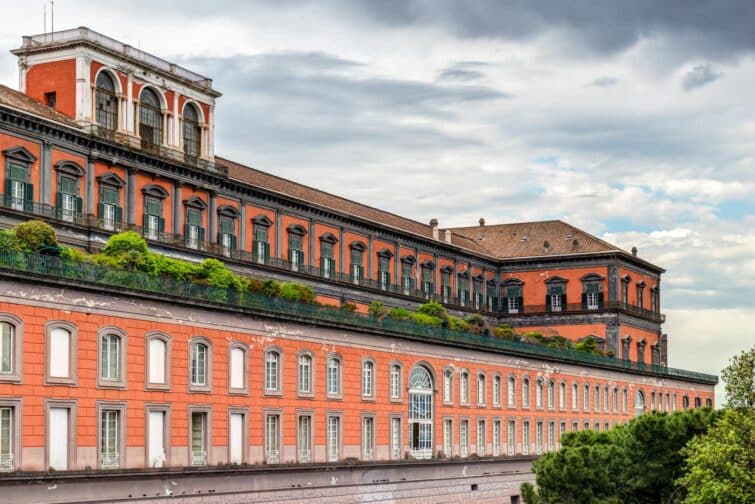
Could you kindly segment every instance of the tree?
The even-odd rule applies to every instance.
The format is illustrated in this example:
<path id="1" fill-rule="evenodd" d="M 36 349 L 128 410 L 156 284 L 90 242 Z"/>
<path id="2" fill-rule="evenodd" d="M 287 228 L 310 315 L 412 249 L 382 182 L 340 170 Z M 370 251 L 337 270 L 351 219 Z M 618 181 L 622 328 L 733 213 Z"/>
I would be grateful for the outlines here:
<path id="1" fill-rule="evenodd" d="M 755 502 L 755 411 L 730 409 L 725 411 L 719 421 L 704 435 L 693 439 L 683 451 L 686 456 L 686 474 L 677 482 L 688 490 L 685 504 L 747 504 Z"/>
<path id="2" fill-rule="evenodd" d="M 728 366 L 722 370 L 722 378 L 725 383 L 726 404 L 728 407 L 746 410 L 751 410 L 755 409 L 755 345 L 750 350 L 746 350 L 730 359 Z"/>

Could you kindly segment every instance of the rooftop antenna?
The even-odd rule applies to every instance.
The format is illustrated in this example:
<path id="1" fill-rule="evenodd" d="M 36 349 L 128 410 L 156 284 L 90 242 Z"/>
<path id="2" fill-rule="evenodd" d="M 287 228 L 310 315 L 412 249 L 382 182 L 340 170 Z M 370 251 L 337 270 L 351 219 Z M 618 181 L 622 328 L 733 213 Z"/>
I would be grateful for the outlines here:
<path id="1" fill-rule="evenodd" d="M 51 34 L 54 33 L 54 1 L 51 1 Z"/>
<path id="2" fill-rule="evenodd" d="M 47 33 L 46 14 L 46 3 L 47 2 L 43 3 L 43 32 L 45 40 L 46 42 L 47 37 Z"/>

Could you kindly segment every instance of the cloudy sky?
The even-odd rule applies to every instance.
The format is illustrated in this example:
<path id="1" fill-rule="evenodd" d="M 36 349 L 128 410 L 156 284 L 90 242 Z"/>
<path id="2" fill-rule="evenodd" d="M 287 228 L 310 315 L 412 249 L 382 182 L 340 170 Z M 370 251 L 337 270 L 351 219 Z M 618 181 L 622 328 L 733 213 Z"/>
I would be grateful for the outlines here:
<path id="1" fill-rule="evenodd" d="M 443 226 L 475 225 L 481 216 L 490 223 L 559 218 L 627 248 L 637 246 L 641 256 L 666 268 L 662 298 L 670 341 L 670 365 L 717 374 L 731 355 L 755 343 L 755 29 L 755 1 L 544 1 L 452 0 L 311 1 L 132 1 L 122 2 L 56 0 L 54 25 L 59 29 L 84 25 L 210 76 L 224 96 L 217 102 L 217 153 L 280 175 L 424 221 L 436 216 Z M 18 47 L 21 35 L 42 32 L 42 1 L 2 1 L 3 18 L 15 21 L 0 25 L 0 47 Z M 15 86 L 17 79 L 13 55 L 0 53 L 0 82 Z"/>

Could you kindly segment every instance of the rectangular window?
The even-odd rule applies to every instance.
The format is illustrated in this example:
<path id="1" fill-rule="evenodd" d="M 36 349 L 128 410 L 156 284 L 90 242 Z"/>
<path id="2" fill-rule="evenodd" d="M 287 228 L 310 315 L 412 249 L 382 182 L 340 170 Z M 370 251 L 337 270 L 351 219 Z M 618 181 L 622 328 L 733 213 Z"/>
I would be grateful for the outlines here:
<path id="1" fill-rule="evenodd" d="M 16 351 L 15 344 L 15 327 L 9 323 L 5 322 L 0 322 L 0 374 L 5 375 L 9 375 L 14 373 L 15 361 L 15 357 L 14 352 Z"/>
<path id="2" fill-rule="evenodd" d="M 484 455 L 486 448 L 486 424 L 485 420 L 478 420 L 477 425 L 477 455 Z"/>
<path id="3" fill-rule="evenodd" d="M 536 424 L 536 453 L 541 455 L 543 447 L 543 422 L 539 421 Z"/>
<path id="4" fill-rule="evenodd" d="M 595 411 L 599 411 L 600 409 L 600 386 L 596 385 L 594 389 L 594 393 L 593 406 Z"/>
<path id="5" fill-rule="evenodd" d="M 71 352 L 71 332 L 63 328 L 58 327 L 51 329 L 49 337 L 48 362 L 49 366 L 48 375 L 51 378 L 71 378 L 71 364 L 70 360 Z"/>
<path id="6" fill-rule="evenodd" d="M 147 457 L 148 467 L 155 468 L 163 467 L 167 460 L 167 448 L 166 443 L 167 439 L 166 432 L 166 423 L 167 411 L 159 410 L 148 410 L 147 427 L 148 451 Z"/>
<path id="7" fill-rule="evenodd" d="M 587 283 L 585 286 L 586 309 L 591 310 L 595 310 L 599 309 L 600 299 L 601 295 L 600 290 L 599 292 L 600 287 L 598 283 Z"/>
<path id="8" fill-rule="evenodd" d="M 465 372 L 460 373 L 460 402 L 463 404 L 467 404 L 469 401 L 469 375 Z"/>
<path id="9" fill-rule="evenodd" d="M 530 422 L 525 420 L 522 425 L 522 454 L 529 454 Z"/>
<path id="10" fill-rule="evenodd" d="M 514 455 L 515 451 L 516 441 L 516 426 L 514 420 L 507 421 L 507 451 L 508 455 Z"/>
<path id="11" fill-rule="evenodd" d="M 492 445 L 492 451 L 493 456 L 500 456 L 501 427 L 501 420 L 493 420 Z"/>
<path id="12" fill-rule="evenodd" d="M 356 285 L 360 285 L 364 277 L 363 256 L 363 251 L 358 249 L 352 248 L 351 251 L 351 263 L 350 268 L 351 282 Z"/>
<path id="13" fill-rule="evenodd" d="M 445 371 L 443 378 L 443 401 L 447 403 L 452 402 L 452 371 Z"/>
<path id="14" fill-rule="evenodd" d="M 468 457 L 469 437 L 469 423 L 467 419 L 460 420 L 459 428 L 460 426 L 460 457 Z"/>
<path id="15" fill-rule="evenodd" d="M 492 401 L 494 406 L 500 406 L 501 402 L 501 376 L 494 376 L 493 381 L 493 399 Z"/>
<path id="16" fill-rule="evenodd" d="M 371 362 L 364 362 L 362 370 L 362 397 L 373 397 L 374 393 L 374 364 Z"/>
<path id="17" fill-rule="evenodd" d="M 555 422 L 549 420 L 548 425 L 548 432 L 547 447 L 548 451 L 553 451 L 554 447 L 555 439 Z"/>
<path id="18" fill-rule="evenodd" d="M 162 218 L 162 201 L 150 198 L 145 200 L 144 231 L 145 236 L 149 239 L 158 239 L 159 233 L 163 231 L 164 221 Z"/>
<path id="19" fill-rule="evenodd" d="M 191 366 L 190 373 L 192 385 L 204 386 L 207 382 L 207 356 L 208 350 L 207 346 L 201 343 L 194 343 L 191 347 Z"/>
<path id="20" fill-rule="evenodd" d="M 256 224 L 254 226 L 253 255 L 254 262 L 261 264 L 267 264 L 270 256 L 269 252 L 268 227 Z"/>
<path id="21" fill-rule="evenodd" d="M 288 258 L 292 271 L 299 271 L 299 269 L 304 263 L 303 241 L 300 235 L 293 233 L 289 233 L 289 245 Z"/>
<path id="22" fill-rule="evenodd" d="M 413 277 L 412 268 L 412 264 L 404 262 L 402 265 L 402 290 L 405 295 L 411 294 L 414 289 L 414 285 L 415 281 Z"/>
<path id="23" fill-rule="evenodd" d="M 231 464 L 240 464 L 244 463 L 244 449 L 246 442 L 245 430 L 244 426 L 245 422 L 244 413 L 236 412 L 229 413 L 229 460 Z"/>
<path id="24" fill-rule="evenodd" d="M 513 314 L 519 313 L 521 306 L 521 302 L 522 290 L 521 286 L 515 286 L 511 287 L 505 287 L 506 299 L 506 305 L 508 313 Z"/>
<path id="25" fill-rule="evenodd" d="M 330 396 L 335 396 L 340 395 L 340 361 L 337 359 L 332 357 L 328 359 L 327 368 L 327 374 L 326 378 L 327 384 L 327 394 Z"/>
<path id="26" fill-rule="evenodd" d="M 559 408 L 561 409 L 565 409 L 566 399 L 566 383 L 561 382 L 559 386 Z"/>
<path id="27" fill-rule="evenodd" d="M 390 261 L 388 257 L 380 256 L 378 260 L 378 277 L 380 289 L 387 290 L 390 284 Z"/>
<path id="28" fill-rule="evenodd" d="M 522 408 L 528 408 L 530 404 L 530 393 L 529 378 L 524 378 L 522 384 Z"/>
<path id="29" fill-rule="evenodd" d="M 167 344 L 164 340 L 157 338 L 153 338 L 149 340 L 148 348 L 149 354 L 149 382 L 152 384 L 166 384 L 166 366 Z"/>
<path id="30" fill-rule="evenodd" d="M 230 353 L 230 370 L 229 374 L 230 384 L 230 388 L 238 391 L 246 389 L 245 378 L 245 371 L 246 353 L 243 348 L 236 346 L 231 348 Z"/>
<path id="31" fill-rule="evenodd" d="M 374 417 L 362 417 L 362 459 L 368 461 L 373 460 L 374 452 Z"/>
<path id="32" fill-rule="evenodd" d="M 100 203 L 100 216 L 103 228 L 107 230 L 115 230 L 116 224 L 120 224 L 122 217 L 122 211 L 120 207 L 119 194 L 118 190 L 112 188 L 104 187 L 102 189 L 102 199 Z"/>
<path id="33" fill-rule="evenodd" d="M 10 471 L 15 469 L 15 408 L 10 406 L 2 406 L 0 409 L 0 471 Z"/>
<path id="34" fill-rule="evenodd" d="M 586 384 L 584 387 L 583 394 L 583 409 L 586 411 L 590 410 L 589 409 L 590 392 L 589 385 Z"/>
<path id="35" fill-rule="evenodd" d="M 264 446 L 265 450 L 265 461 L 270 464 L 275 464 L 279 463 L 280 459 L 280 415 L 276 414 L 267 414 L 265 417 L 265 442 Z"/>
<path id="36" fill-rule="evenodd" d="M 22 211 L 31 211 L 33 200 L 33 186 L 27 183 L 27 168 L 22 166 L 11 164 L 6 172 L 5 199 L 5 204 L 13 210 Z"/>
<path id="37" fill-rule="evenodd" d="M 401 459 L 401 418 L 393 417 L 390 419 L 391 423 L 391 459 Z"/>
<path id="38" fill-rule="evenodd" d="M 70 408 L 66 407 L 50 407 L 48 411 L 48 466 L 55 470 L 65 470 L 69 469 L 69 449 L 70 419 Z"/>
<path id="39" fill-rule="evenodd" d="M 297 432 L 297 443 L 298 461 L 302 463 L 307 463 L 312 461 L 311 453 L 312 441 L 312 417 L 309 415 L 300 415 L 298 419 Z"/>
<path id="40" fill-rule="evenodd" d="M 204 230 L 202 227 L 202 217 L 200 212 L 196 210 L 188 210 L 186 216 L 185 235 L 186 245 L 191 248 L 198 249 L 200 242 L 204 241 Z"/>
<path id="41" fill-rule="evenodd" d="M 299 356 L 298 373 L 298 390 L 300 394 L 312 394 L 312 356 L 304 354 Z"/>
<path id="42" fill-rule="evenodd" d="M 444 419 L 443 424 L 443 450 L 446 457 L 449 457 L 453 456 L 453 441 L 452 437 L 453 427 L 453 421 L 450 419 Z"/>
<path id="43" fill-rule="evenodd" d="M 445 271 L 441 273 L 441 291 L 442 301 L 447 304 L 450 300 L 451 288 L 451 284 L 450 286 L 451 281 L 450 272 Z"/>
<path id="44" fill-rule="evenodd" d="M 81 213 L 80 207 L 78 203 L 79 198 L 77 197 L 78 191 L 78 180 L 66 177 L 60 177 L 60 192 L 58 195 L 58 203 L 59 217 L 64 220 L 72 223 L 77 213 Z"/>
<path id="45" fill-rule="evenodd" d="M 427 296 L 432 295 L 434 288 L 432 280 L 432 269 L 428 267 L 423 267 L 421 272 L 422 284 L 422 289 L 423 293 Z"/>
<path id="46" fill-rule="evenodd" d="M 514 377 L 509 377 L 508 381 L 507 392 L 507 405 L 510 407 L 515 407 L 515 391 L 516 381 Z"/>
<path id="47" fill-rule="evenodd" d="M 571 431 L 573 432 L 577 432 L 578 430 L 578 422 L 572 422 L 572 426 Z"/>
<path id="48" fill-rule="evenodd" d="M 327 421 L 327 454 L 329 462 L 337 462 L 340 457 L 340 439 L 341 435 L 340 430 L 340 417 L 336 416 L 328 416 Z"/>
<path id="49" fill-rule="evenodd" d="M 191 412 L 191 465 L 198 466 L 203 466 L 208 464 L 207 456 L 208 446 L 207 440 L 208 438 L 208 412 Z"/>
<path id="50" fill-rule="evenodd" d="M 279 361 L 280 357 L 278 353 L 274 351 L 268 351 L 265 355 L 265 386 L 266 392 L 277 392 L 279 389 Z"/>
<path id="51" fill-rule="evenodd" d="M 103 409 L 100 413 L 100 466 L 104 469 L 111 469 L 120 467 L 120 426 L 121 420 L 120 416 L 121 410 L 115 410 Z"/>
<path id="52" fill-rule="evenodd" d="M 320 261 L 321 275 L 325 278 L 334 278 L 336 270 L 336 266 L 334 257 L 334 246 L 331 242 L 321 241 Z"/>
<path id="53" fill-rule="evenodd" d="M 573 384 L 572 387 L 571 406 L 573 410 L 577 410 L 578 408 L 578 388 L 577 384 Z"/>

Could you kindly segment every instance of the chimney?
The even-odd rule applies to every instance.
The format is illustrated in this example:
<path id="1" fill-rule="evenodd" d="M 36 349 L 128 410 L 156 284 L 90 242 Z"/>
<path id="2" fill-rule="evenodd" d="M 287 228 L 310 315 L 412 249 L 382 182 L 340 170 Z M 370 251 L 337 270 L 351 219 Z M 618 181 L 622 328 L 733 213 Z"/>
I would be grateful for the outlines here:
<path id="1" fill-rule="evenodd" d="M 479 225 L 480 227 L 484 227 L 485 225 L 485 220 L 484 218 L 480 218 L 479 221 Z"/>
<path id="2" fill-rule="evenodd" d="M 445 241 L 450 244 L 451 242 L 452 244 L 452 234 L 451 230 L 447 229 L 446 231 L 445 229 Z"/>
<path id="3" fill-rule="evenodd" d="M 637 257 L 638 251 L 637 247 L 635 246 L 633 246 L 631 250 L 631 252 L 633 256 Z"/>
<path id="4" fill-rule="evenodd" d="M 435 217 L 430 220 L 430 225 L 432 229 L 432 233 L 433 239 L 438 240 L 439 240 L 439 236 L 438 221 Z"/>

